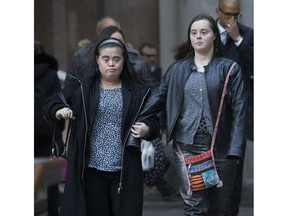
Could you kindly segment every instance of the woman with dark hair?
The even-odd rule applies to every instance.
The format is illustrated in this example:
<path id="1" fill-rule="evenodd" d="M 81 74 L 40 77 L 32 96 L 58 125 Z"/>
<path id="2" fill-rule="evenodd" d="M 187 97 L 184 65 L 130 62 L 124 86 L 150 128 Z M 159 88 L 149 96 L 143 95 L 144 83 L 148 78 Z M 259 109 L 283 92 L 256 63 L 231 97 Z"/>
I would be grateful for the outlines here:
<path id="1" fill-rule="evenodd" d="M 155 115 L 161 110 L 166 108 L 166 129 L 168 142 L 173 140 L 173 149 L 175 169 L 179 187 L 184 206 L 185 215 L 212 215 L 210 216 L 230 215 L 230 202 L 237 168 L 239 161 L 244 155 L 245 124 L 246 108 L 245 90 L 241 70 L 238 64 L 235 65 L 229 78 L 216 139 L 214 150 L 214 154 L 217 172 L 224 185 L 220 185 L 191 193 L 190 183 L 187 174 L 186 166 L 181 156 L 186 157 L 200 154 L 210 149 L 212 137 L 216 121 L 223 88 L 226 77 L 233 61 L 221 57 L 220 41 L 218 28 L 216 23 L 212 17 L 202 13 L 193 18 L 188 27 L 188 38 L 186 44 L 186 57 L 172 64 L 162 78 L 159 85 L 152 91 L 139 116 L 138 121 Z M 177 145 L 184 155 L 181 155 L 177 149 Z"/>
<path id="2" fill-rule="evenodd" d="M 133 67 L 135 72 L 148 82 L 149 86 L 153 86 L 153 77 L 151 77 L 149 69 L 149 65 L 144 62 L 141 58 L 138 51 L 131 47 L 127 45 L 126 46 L 126 47 L 128 54 L 129 59 Z M 106 38 L 115 38 L 126 44 L 124 34 L 120 29 L 114 26 L 109 26 L 105 28 L 104 28 L 97 38 L 97 41 L 100 41 Z"/>
<path id="3" fill-rule="evenodd" d="M 47 118 L 56 121 L 60 119 L 71 119 L 71 134 L 68 153 L 67 179 L 61 206 L 60 215 L 65 216 L 74 216 L 91 215 L 108 216 L 112 215 L 123 216 L 141 216 L 143 207 L 143 176 L 141 164 L 141 154 L 140 149 L 129 146 L 131 137 L 142 138 L 149 140 L 155 139 L 159 133 L 159 125 L 157 117 L 141 122 L 135 122 L 142 104 L 149 91 L 142 79 L 137 76 L 129 60 L 125 45 L 117 39 L 108 38 L 97 43 L 94 58 L 94 75 L 90 76 L 77 78 L 68 74 L 65 86 L 59 93 L 48 98 L 44 106 L 44 112 Z M 61 99 L 61 93 L 65 99 Z"/>
<path id="4" fill-rule="evenodd" d="M 120 40 L 124 45 L 125 43 L 125 39 L 124 34 L 118 27 L 114 26 L 109 26 L 105 28 L 104 28 L 98 36 L 96 40 L 92 42 L 89 46 L 92 47 L 87 52 L 85 55 L 86 60 L 86 64 L 84 64 L 79 67 L 79 65 L 74 62 L 70 65 L 70 69 L 77 77 L 80 73 L 83 76 L 90 76 L 94 73 L 93 68 L 94 66 L 91 67 L 91 62 L 93 66 L 94 62 L 95 64 L 94 58 L 96 47 L 99 42 L 105 39 L 110 38 L 114 38 Z M 133 48 L 126 45 L 129 60 L 131 63 L 133 67 L 135 72 L 144 79 L 147 84 L 147 85 L 152 86 L 153 84 L 151 80 L 151 78 L 148 72 L 149 72 L 149 67 L 141 58 L 138 52 L 138 51 Z"/>

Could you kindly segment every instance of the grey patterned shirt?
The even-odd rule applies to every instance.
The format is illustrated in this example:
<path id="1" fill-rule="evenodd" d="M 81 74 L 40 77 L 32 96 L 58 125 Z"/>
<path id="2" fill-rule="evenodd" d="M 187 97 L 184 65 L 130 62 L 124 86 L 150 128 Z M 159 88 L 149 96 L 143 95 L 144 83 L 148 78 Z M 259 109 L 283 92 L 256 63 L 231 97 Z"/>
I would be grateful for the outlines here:
<path id="1" fill-rule="evenodd" d="M 88 162 L 88 167 L 95 168 L 99 170 L 106 171 L 119 171 L 121 168 L 122 148 L 121 135 L 122 113 L 123 100 L 122 97 L 122 89 L 120 88 L 110 90 L 100 88 L 100 95 L 98 108 L 96 113 L 95 120 L 93 124 L 92 132 L 90 140 L 91 145 L 90 152 L 90 156 Z"/>
<path id="2" fill-rule="evenodd" d="M 190 76 L 185 86 L 184 93 L 184 97 L 179 116 L 176 123 L 175 135 L 176 141 L 185 144 L 193 144 L 193 139 L 196 133 L 206 133 L 212 135 L 213 131 L 213 124 L 211 118 L 210 108 L 208 99 L 207 88 L 206 82 L 205 73 L 193 71 Z"/>

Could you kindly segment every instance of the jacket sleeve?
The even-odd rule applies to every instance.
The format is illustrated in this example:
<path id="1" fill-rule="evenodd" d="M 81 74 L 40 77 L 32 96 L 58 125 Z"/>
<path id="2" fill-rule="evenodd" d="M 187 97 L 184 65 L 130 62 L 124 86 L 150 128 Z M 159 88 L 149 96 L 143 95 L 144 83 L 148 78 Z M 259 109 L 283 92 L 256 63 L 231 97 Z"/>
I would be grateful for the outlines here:
<path id="1" fill-rule="evenodd" d="M 233 117 L 230 139 L 230 147 L 228 153 L 229 156 L 237 156 L 243 158 L 244 153 L 245 149 L 245 136 L 246 114 L 246 97 L 243 78 L 242 77 L 240 66 L 236 64 L 230 76 L 229 82 L 228 87 L 229 85 L 229 94 L 231 94 L 231 101 L 232 119 Z"/>
<path id="2" fill-rule="evenodd" d="M 168 91 L 171 90 L 169 87 L 171 79 L 173 68 L 173 66 L 170 66 L 166 73 L 163 76 L 158 84 L 152 88 L 151 93 L 145 102 L 143 106 L 139 115 L 139 121 L 145 122 L 147 118 L 148 119 L 156 119 L 157 116 L 157 118 L 159 130 L 160 130 L 160 122 L 159 117 L 158 117 L 161 112 L 166 110 L 166 104 Z M 166 115 L 164 118 L 166 119 Z"/>
<path id="3" fill-rule="evenodd" d="M 249 77 L 251 77 L 253 76 L 254 58 L 254 43 L 253 30 L 249 28 L 244 28 L 242 34 L 243 40 L 242 42 L 237 49 L 238 49 L 240 56 L 241 59 L 245 66 L 246 70 L 243 72 L 248 73 L 249 73 Z"/>
<path id="4" fill-rule="evenodd" d="M 143 109 L 147 101 L 150 97 L 152 92 L 151 88 L 149 92 L 149 93 L 145 96 L 142 107 L 140 108 L 139 113 L 137 118 L 137 122 L 138 121 L 145 123 L 149 128 L 149 134 L 142 138 L 148 140 L 153 140 L 159 137 L 160 131 L 160 123 L 158 115 L 154 115 L 154 114 L 147 116 L 141 115 Z"/>
<path id="5" fill-rule="evenodd" d="M 145 102 L 143 107 L 140 112 L 139 119 L 145 119 L 157 115 L 165 108 L 168 89 L 172 68 L 171 66 L 163 76 L 158 84 L 152 88 L 151 93 Z"/>
<path id="6" fill-rule="evenodd" d="M 68 106 L 65 104 L 59 96 L 57 92 L 46 99 L 43 106 L 43 113 L 46 119 L 51 120 L 57 120 L 55 116 L 56 112 L 60 109 Z M 68 103 L 68 105 L 72 106 L 71 105 L 71 100 L 73 96 L 75 89 L 79 86 L 79 82 L 76 80 L 68 76 L 67 75 L 67 80 L 65 84 L 65 87 L 61 90 L 60 90 Z"/>

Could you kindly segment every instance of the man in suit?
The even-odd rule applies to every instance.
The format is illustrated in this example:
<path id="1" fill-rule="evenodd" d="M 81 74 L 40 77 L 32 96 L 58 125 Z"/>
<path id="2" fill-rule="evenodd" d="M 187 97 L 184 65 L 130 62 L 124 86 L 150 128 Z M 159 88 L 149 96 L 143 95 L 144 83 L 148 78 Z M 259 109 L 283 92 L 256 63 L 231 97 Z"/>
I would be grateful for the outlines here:
<path id="1" fill-rule="evenodd" d="M 245 85 L 246 89 L 248 103 L 247 112 L 247 129 L 246 138 L 253 141 L 253 73 L 253 60 L 254 44 L 253 29 L 250 28 L 239 23 L 238 19 L 242 16 L 239 0 L 219 0 L 218 4 L 218 8 L 216 8 L 216 13 L 218 17 L 217 22 L 218 27 L 220 34 L 224 53 L 224 57 L 231 59 L 237 62 L 241 67 L 244 78 Z M 243 164 L 243 159 L 238 166 L 238 173 L 236 179 L 233 193 L 232 197 L 231 210 L 233 216 L 237 216 L 239 212 L 239 207 L 241 199 L 242 182 Z"/>

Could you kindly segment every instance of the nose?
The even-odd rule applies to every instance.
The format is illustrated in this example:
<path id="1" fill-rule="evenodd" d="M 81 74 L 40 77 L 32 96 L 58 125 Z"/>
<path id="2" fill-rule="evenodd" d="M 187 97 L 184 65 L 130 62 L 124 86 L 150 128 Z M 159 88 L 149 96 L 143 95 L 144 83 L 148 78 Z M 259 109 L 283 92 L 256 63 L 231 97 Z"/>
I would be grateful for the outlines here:
<path id="1" fill-rule="evenodd" d="M 236 21 L 237 19 L 237 17 L 233 16 L 231 16 L 227 19 L 230 20 Z"/>
<path id="2" fill-rule="evenodd" d="M 197 33 L 196 37 L 198 38 L 196 39 L 201 39 L 201 33 L 199 33 L 201 32 Z"/>
<path id="3" fill-rule="evenodd" d="M 155 56 L 154 55 L 150 55 L 152 56 L 149 56 L 150 61 L 154 61 L 155 60 Z"/>
<path id="4" fill-rule="evenodd" d="M 114 66 L 114 62 L 111 58 L 108 62 L 108 66 Z"/>

